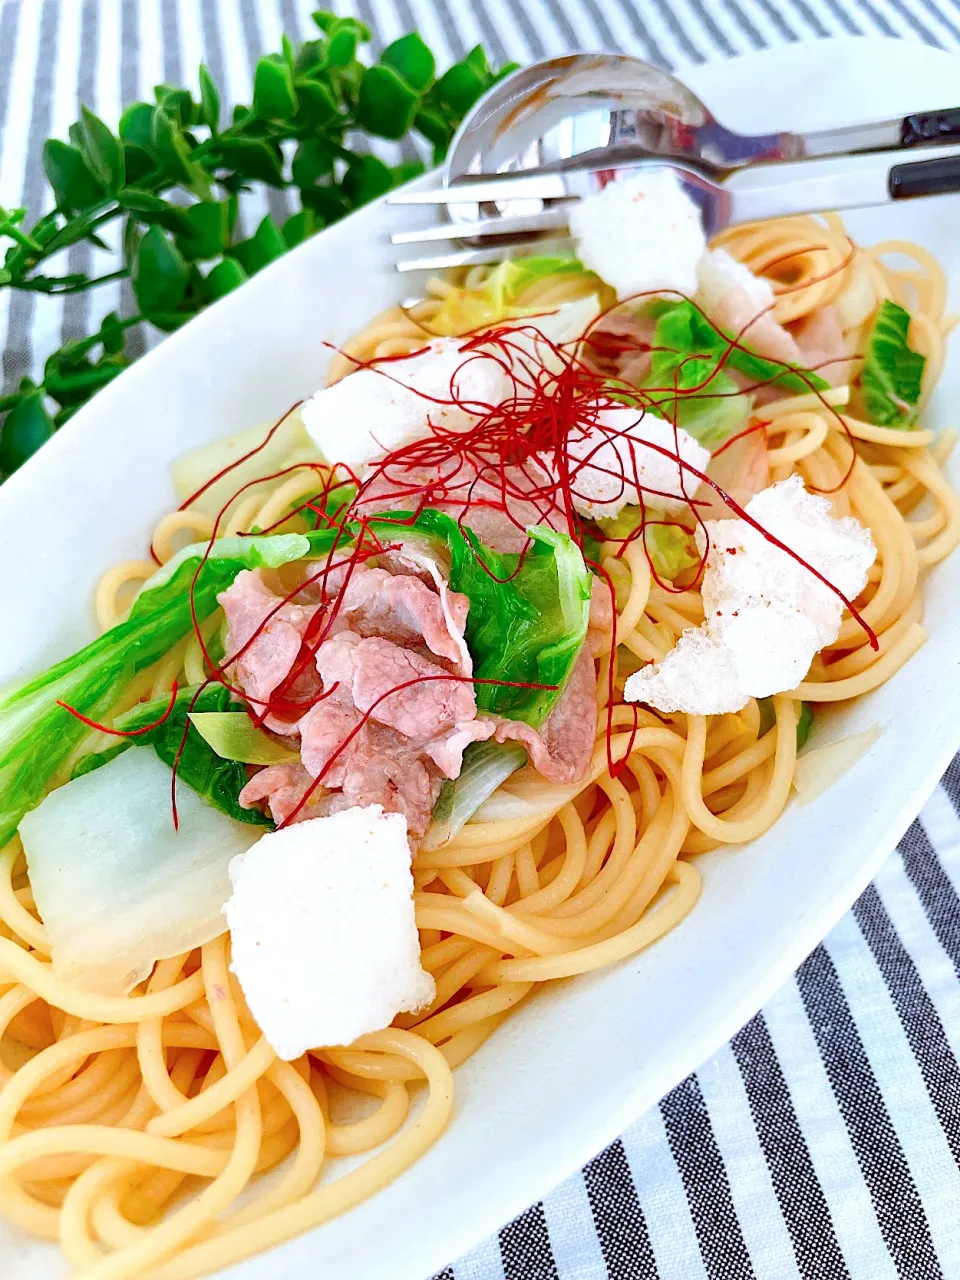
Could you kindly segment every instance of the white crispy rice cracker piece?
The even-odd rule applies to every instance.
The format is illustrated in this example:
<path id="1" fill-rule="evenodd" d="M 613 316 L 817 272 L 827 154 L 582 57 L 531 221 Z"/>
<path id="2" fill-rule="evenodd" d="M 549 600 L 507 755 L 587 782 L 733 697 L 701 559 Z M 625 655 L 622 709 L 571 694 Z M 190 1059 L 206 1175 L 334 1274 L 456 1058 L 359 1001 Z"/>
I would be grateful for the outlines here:
<path id="1" fill-rule="evenodd" d="M 615 289 L 620 299 L 647 292 L 672 290 L 691 297 L 698 287 L 698 266 L 706 245 L 700 212 L 669 169 L 648 169 L 607 185 L 599 192 L 570 207 L 570 227 L 580 261 Z"/>
<path id="2" fill-rule="evenodd" d="M 329 462 L 340 462 L 358 471 L 374 459 L 429 435 L 433 426 L 458 432 L 469 428 L 486 406 L 501 403 L 510 386 L 503 364 L 488 355 L 463 351 L 461 341 L 442 337 L 408 358 L 382 363 L 375 368 L 361 368 L 327 388 L 322 389 L 304 403 L 300 412 L 307 430 Z"/>
<path id="3" fill-rule="evenodd" d="M 350 1043 L 360 1035 L 389 1026 L 398 1012 L 415 1012 L 433 1000 L 436 984 L 421 967 L 419 941 L 414 915 L 411 858 L 405 817 L 374 806 L 352 808 L 269 832 L 228 867 L 234 893 L 224 908 L 231 934 L 233 966 L 253 1016 L 280 1058 L 294 1060 L 309 1048 Z"/>
<path id="4" fill-rule="evenodd" d="M 596 296 L 591 295 L 560 305 L 556 310 L 522 320 L 515 334 L 506 335 L 502 341 L 465 348 L 465 339 L 437 338 L 406 358 L 378 362 L 374 367 L 359 368 L 330 387 L 319 390 L 303 403 L 300 413 L 307 431 L 329 463 L 341 462 L 359 475 L 370 462 L 439 431 L 461 432 L 469 430 L 487 412 L 514 393 L 517 379 L 528 384 L 546 372 L 559 373 L 565 361 L 551 347 L 575 344 L 600 311 Z"/>
<path id="5" fill-rule="evenodd" d="M 710 546 L 702 587 L 705 621 L 700 628 L 686 630 L 662 662 L 634 673 L 625 683 L 625 700 L 645 702 L 661 711 L 706 715 L 739 711 L 751 697 L 762 697 L 794 688 L 802 681 L 816 653 L 837 638 L 843 611 L 843 600 L 805 567 L 810 565 L 851 601 L 862 591 L 877 552 L 869 532 L 854 517 L 833 518 L 827 498 L 807 492 L 800 477 L 795 475 L 760 492 L 748 504 L 745 511 L 806 563 L 801 564 L 741 518 L 707 522 Z"/>
<path id="6" fill-rule="evenodd" d="M 578 512 L 592 519 L 616 516 L 625 505 L 647 501 L 670 513 L 690 510 L 689 499 L 696 494 L 701 482 L 675 460 L 677 456 L 702 473 L 709 462 L 710 453 L 684 430 L 654 415 L 624 405 L 612 405 L 599 410 L 596 416 L 597 426 L 571 431 L 566 449 L 571 460 L 573 504 Z M 647 441 L 667 451 L 674 457 L 666 456 L 656 448 L 644 447 Z M 643 494 L 638 489 L 634 480 L 639 480 Z"/>

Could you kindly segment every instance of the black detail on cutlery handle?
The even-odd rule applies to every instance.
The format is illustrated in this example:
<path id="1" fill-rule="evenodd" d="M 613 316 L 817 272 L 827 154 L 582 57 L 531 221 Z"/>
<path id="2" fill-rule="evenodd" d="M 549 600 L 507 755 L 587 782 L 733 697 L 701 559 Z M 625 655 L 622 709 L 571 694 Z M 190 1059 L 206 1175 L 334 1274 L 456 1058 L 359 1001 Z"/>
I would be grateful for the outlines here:
<path id="1" fill-rule="evenodd" d="M 952 155 L 925 161 L 899 164 L 890 168 L 888 176 L 888 190 L 891 199 L 895 200 L 960 192 L 960 156 Z"/>
<path id="2" fill-rule="evenodd" d="M 951 140 L 960 140 L 960 107 L 931 113 L 915 114 L 903 119 L 901 129 L 901 144 L 905 147 L 926 144 L 934 144 Z"/>

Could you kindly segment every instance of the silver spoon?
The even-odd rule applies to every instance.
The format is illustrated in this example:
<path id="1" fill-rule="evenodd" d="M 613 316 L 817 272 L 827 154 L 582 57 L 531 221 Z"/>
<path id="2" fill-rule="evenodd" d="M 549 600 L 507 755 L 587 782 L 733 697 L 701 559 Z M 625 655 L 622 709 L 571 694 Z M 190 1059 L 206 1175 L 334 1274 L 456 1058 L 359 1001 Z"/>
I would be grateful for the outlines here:
<path id="1" fill-rule="evenodd" d="M 688 87 L 666 71 L 633 57 L 605 53 L 581 53 L 545 60 L 519 70 L 496 85 L 471 108 L 453 139 L 444 170 L 447 183 L 464 174 L 563 163 L 595 150 L 615 150 L 620 160 L 655 155 L 691 161 L 718 176 L 749 164 L 812 158 L 922 144 L 931 145 L 960 141 L 960 108 L 804 134 L 787 132 L 765 135 L 742 135 L 723 126 Z"/>

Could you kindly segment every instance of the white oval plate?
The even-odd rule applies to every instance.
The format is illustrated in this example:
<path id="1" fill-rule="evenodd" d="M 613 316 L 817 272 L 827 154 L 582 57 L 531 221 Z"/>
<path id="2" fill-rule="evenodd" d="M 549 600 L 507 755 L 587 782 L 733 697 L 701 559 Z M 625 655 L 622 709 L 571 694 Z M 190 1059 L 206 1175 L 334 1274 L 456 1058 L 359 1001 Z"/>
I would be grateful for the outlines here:
<path id="1" fill-rule="evenodd" d="M 884 732 L 867 755 L 822 797 L 804 809 L 793 803 L 771 833 L 745 850 L 703 857 L 703 900 L 684 924 L 648 952 L 607 972 L 555 986 L 521 1009 L 457 1074 L 457 1106 L 449 1131 L 418 1165 L 378 1196 L 338 1220 L 228 1271 L 237 1280 L 299 1280 L 323 1275 L 362 1280 L 423 1280 L 511 1218 L 599 1150 L 728 1039 L 782 983 L 860 893 L 929 795 L 960 741 L 960 555 L 934 572 L 926 588 L 928 644 L 885 688 L 837 715 L 830 737 L 879 724 Z M 173 501 L 167 469 L 172 458 L 199 443 L 270 418 L 320 384 L 324 362 L 320 339 L 342 340 L 382 308 L 411 294 L 419 283 L 393 274 L 386 232 L 430 215 L 391 210 L 381 202 L 370 206 L 288 255 L 172 337 L 99 395 L 41 453 L 0 489 L 0 560 L 4 574 L 0 685 L 65 654 L 92 636 L 91 592 L 98 575 L 115 559 L 142 554 L 148 530 Z M 687 71 L 687 79 L 724 121 L 740 129 L 811 128 L 957 105 L 960 59 L 917 45 L 863 38 L 795 45 Z M 913 237 L 938 253 L 951 272 L 954 303 L 960 302 L 959 199 L 954 197 L 851 216 L 852 232 L 865 243 L 890 236 Z M 56 1250 L 3 1226 L 0 1235 L 4 1280 L 48 1280 L 67 1271 Z M 948 364 L 933 415 L 960 398 L 960 366 Z"/>

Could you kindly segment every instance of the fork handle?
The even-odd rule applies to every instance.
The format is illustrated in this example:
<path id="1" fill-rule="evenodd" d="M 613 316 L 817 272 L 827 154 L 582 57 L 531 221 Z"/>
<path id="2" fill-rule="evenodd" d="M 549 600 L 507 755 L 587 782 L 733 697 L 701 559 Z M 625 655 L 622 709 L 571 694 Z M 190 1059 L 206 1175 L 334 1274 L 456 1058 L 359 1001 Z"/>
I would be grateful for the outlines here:
<path id="1" fill-rule="evenodd" d="M 896 200 L 960 192 L 960 156 L 947 156 L 919 162 L 898 164 L 889 169 L 888 188 L 891 198 Z"/>
<path id="2" fill-rule="evenodd" d="M 756 171 L 749 182 L 729 180 L 720 188 L 725 198 L 724 205 L 719 211 L 722 223 L 739 223 L 783 216 L 886 205 L 904 199 L 960 192 L 960 145 L 955 144 L 942 149 L 931 147 L 912 153 L 916 159 L 893 162 L 889 152 L 850 156 L 838 156 L 822 160 L 770 165 Z"/>

